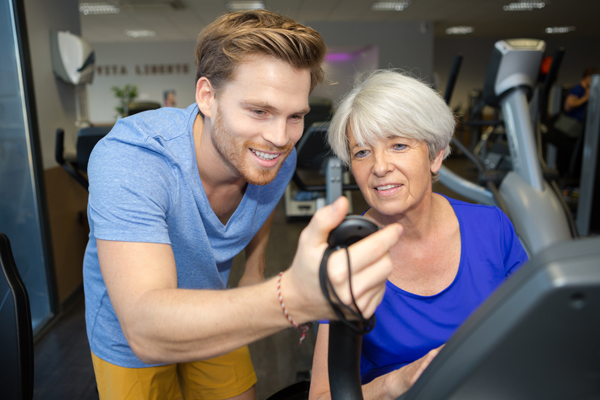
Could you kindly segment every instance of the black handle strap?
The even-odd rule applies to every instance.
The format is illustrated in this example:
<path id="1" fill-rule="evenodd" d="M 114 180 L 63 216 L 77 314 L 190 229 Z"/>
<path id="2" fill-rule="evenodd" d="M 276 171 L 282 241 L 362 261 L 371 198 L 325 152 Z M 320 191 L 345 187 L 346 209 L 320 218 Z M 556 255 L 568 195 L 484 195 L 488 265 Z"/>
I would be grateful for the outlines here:
<path id="1" fill-rule="evenodd" d="M 368 319 L 364 318 L 356 303 L 352 289 L 350 259 L 349 252 L 346 246 L 332 248 L 327 248 L 323 256 L 320 266 L 319 272 L 320 284 L 323 294 L 328 301 L 334 311 L 340 322 L 356 333 L 362 335 L 371 331 L 375 324 L 375 315 Z M 340 248 L 345 249 L 347 255 L 348 275 L 348 279 L 353 308 L 343 303 L 335 291 L 329 277 L 327 268 L 328 260 L 331 254 Z M 349 320 L 344 313 L 343 310 L 354 316 L 359 323 L 353 322 Z M 333 295 L 334 300 L 331 299 Z"/>

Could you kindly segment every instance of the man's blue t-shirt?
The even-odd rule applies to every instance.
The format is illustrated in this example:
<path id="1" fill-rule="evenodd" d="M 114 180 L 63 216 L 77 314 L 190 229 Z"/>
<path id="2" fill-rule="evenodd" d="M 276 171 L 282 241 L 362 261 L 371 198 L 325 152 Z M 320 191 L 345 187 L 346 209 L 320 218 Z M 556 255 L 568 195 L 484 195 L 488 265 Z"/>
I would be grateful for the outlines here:
<path id="1" fill-rule="evenodd" d="M 84 259 L 84 281 L 87 333 L 92 352 L 101 359 L 123 367 L 138 368 L 151 366 L 139 360 L 128 345 L 108 295 L 98 262 L 96 239 L 119 241 L 171 244 L 176 263 L 178 288 L 190 289 L 226 289 L 233 257 L 242 251 L 268 218 L 283 194 L 295 169 L 296 157 L 295 149 L 285 162 L 274 181 L 264 187 L 248 184 L 243 199 L 226 225 L 222 224 L 211 208 L 200 179 L 196 159 L 192 127 L 199 110 L 194 103 L 186 109 L 165 108 L 142 113 L 120 120 L 106 137 L 95 146 L 89 161 L 88 170 L 90 184 L 88 210 L 90 237 Z"/>
<path id="2" fill-rule="evenodd" d="M 583 124 L 587 105 L 587 103 L 583 104 L 564 113 L 568 116 L 576 119 Z M 570 90 L 568 95 L 575 95 L 578 99 L 583 97 L 585 95 L 586 91 L 580 83 Z"/>
<path id="3" fill-rule="evenodd" d="M 509 219 L 496 207 L 471 204 L 447 198 L 454 210 L 459 222 L 461 239 L 461 256 L 458 272 L 453 282 L 441 292 L 432 296 L 421 296 L 407 292 L 388 281 L 384 297 L 376 312 L 376 324 L 373 331 L 363 337 L 361 365 L 362 384 L 365 384 L 380 376 L 402 367 L 422 357 L 431 350 L 444 344 L 467 318 L 510 274 L 527 261 L 527 256 L 519 240 Z"/>

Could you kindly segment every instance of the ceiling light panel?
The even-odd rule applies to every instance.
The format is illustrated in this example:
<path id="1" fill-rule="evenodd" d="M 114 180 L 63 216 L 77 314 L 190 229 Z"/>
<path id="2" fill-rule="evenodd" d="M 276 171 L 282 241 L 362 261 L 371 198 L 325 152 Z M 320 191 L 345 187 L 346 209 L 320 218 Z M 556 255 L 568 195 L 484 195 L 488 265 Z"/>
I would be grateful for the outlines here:
<path id="1" fill-rule="evenodd" d="M 376 2 L 372 4 L 371 9 L 375 11 L 402 11 L 408 7 L 412 3 L 409 1 L 397 1 L 395 2 Z"/>
<path id="2" fill-rule="evenodd" d="M 230 11 L 241 11 L 252 10 L 265 9 L 264 3 L 259 1 L 232 1 L 227 3 L 227 9 Z"/>
<path id="3" fill-rule="evenodd" d="M 82 14 L 87 15 L 110 14 L 115 14 L 120 12 L 120 9 L 111 4 L 105 3 L 80 3 L 79 10 Z"/>
<path id="4" fill-rule="evenodd" d="M 152 30 L 125 30 L 125 34 L 130 37 L 135 38 L 151 37 L 155 37 L 156 36 L 156 32 Z"/>
<path id="5" fill-rule="evenodd" d="M 526 1 L 513 2 L 507 5 L 503 6 L 504 11 L 530 11 L 537 10 L 541 9 L 545 7 L 547 3 L 546 1 L 536 1 L 524 0 Z"/>
<path id="6" fill-rule="evenodd" d="M 460 35 L 469 34 L 474 32 L 474 28 L 470 26 L 453 26 L 455 27 L 450 27 L 445 30 L 446 34 L 451 35 Z"/>
<path id="7" fill-rule="evenodd" d="M 549 27 L 545 28 L 545 33 L 550 34 L 562 34 L 570 32 L 575 30 L 575 26 L 565 26 L 563 27 Z"/>
<path id="8" fill-rule="evenodd" d="M 146 7 L 163 6 L 167 6 L 173 9 L 180 10 L 185 8 L 185 4 L 180 0 L 118 0 L 118 4 L 124 7 Z"/>

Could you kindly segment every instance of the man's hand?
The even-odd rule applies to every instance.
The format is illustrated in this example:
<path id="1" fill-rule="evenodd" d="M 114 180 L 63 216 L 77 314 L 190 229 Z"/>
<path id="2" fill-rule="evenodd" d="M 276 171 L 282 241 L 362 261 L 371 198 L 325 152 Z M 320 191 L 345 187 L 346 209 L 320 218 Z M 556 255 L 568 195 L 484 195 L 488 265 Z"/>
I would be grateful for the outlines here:
<path id="1" fill-rule="evenodd" d="M 299 323 L 320 319 L 334 319 L 335 315 L 321 292 L 318 273 L 322 257 L 328 245 L 327 241 L 329 233 L 343 221 L 348 209 L 348 200 L 342 196 L 331 205 L 317 211 L 309 224 L 301 234 L 297 251 L 291 267 L 282 278 L 282 293 L 292 316 Z M 385 283 L 392 270 L 392 261 L 388 251 L 399 239 L 403 228 L 398 224 L 392 224 L 349 247 L 350 261 L 352 276 L 352 289 L 356 302 L 364 317 L 368 318 L 373 314 L 385 291 Z M 345 250 L 339 250 L 331 255 L 328 262 L 329 276 L 334 289 L 344 304 L 351 305 L 352 301 L 348 281 L 348 262 Z"/>

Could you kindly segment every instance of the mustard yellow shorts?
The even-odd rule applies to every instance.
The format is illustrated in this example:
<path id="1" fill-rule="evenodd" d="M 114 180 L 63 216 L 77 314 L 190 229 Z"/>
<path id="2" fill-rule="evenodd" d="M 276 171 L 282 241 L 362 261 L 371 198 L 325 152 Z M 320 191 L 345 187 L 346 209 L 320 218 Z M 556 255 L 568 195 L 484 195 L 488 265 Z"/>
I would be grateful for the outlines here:
<path id="1" fill-rule="evenodd" d="M 99 358 L 92 353 L 92 358 L 100 400 L 165 400 L 194 399 L 221 400 L 240 395 L 250 389 L 257 381 L 247 345 L 224 355 L 207 360 L 145 368 L 125 368 L 110 363 Z"/>

